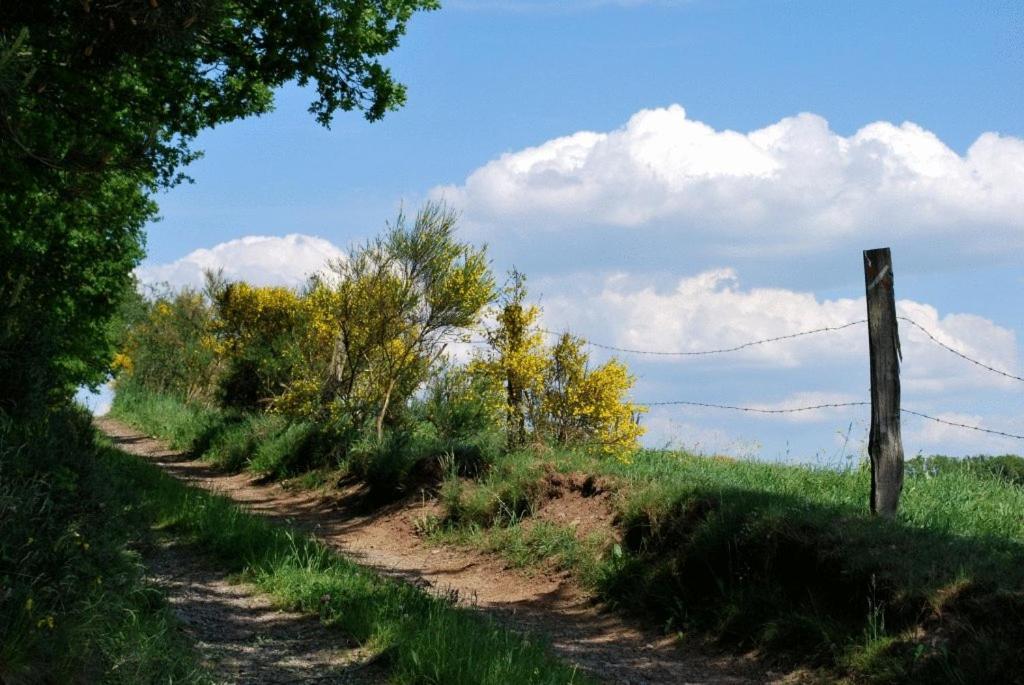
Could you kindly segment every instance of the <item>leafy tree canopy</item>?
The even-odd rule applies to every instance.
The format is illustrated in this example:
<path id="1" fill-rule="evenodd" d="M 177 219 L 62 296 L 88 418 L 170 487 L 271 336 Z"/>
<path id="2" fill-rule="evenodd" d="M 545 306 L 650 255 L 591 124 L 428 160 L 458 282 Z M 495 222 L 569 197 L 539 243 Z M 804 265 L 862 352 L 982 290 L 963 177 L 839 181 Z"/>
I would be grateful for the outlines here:
<path id="1" fill-rule="evenodd" d="M 75 385 L 100 381 L 111 354 L 107 324 L 130 284 L 130 271 L 142 257 L 143 225 L 155 215 L 152 193 L 181 181 L 182 168 L 198 154 L 190 145 L 202 129 L 271 110 L 273 89 L 293 80 L 316 91 L 309 111 L 325 126 L 338 111 L 362 110 L 370 121 L 403 104 L 405 91 L 380 60 L 397 45 L 415 11 L 436 8 L 437 0 L 77 0 L 36 0 L 0 3 L 0 379 L 0 409 L 10 411 L 34 396 L 65 397 Z"/>

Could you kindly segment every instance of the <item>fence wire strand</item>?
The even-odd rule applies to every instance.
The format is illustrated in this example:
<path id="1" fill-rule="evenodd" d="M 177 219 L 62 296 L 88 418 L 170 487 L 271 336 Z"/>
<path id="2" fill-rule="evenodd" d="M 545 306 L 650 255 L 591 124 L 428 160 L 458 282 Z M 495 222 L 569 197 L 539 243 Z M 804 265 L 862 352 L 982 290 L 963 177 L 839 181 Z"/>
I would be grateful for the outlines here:
<path id="1" fill-rule="evenodd" d="M 638 402 L 642 406 L 652 407 L 665 406 L 689 406 L 730 410 L 745 412 L 767 414 L 785 414 L 811 411 L 821 409 L 868 406 L 872 404 L 866 401 L 822 404 L 780 409 L 769 409 L 681 400 L 648 403 Z M 1014 439 L 1024 440 L 1024 435 L 995 430 L 947 420 L 910 409 L 901 408 L 901 412 L 933 421 L 938 423 Z"/>
<path id="2" fill-rule="evenodd" d="M 735 352 L 755 346 L 822 333 L 838 331 L 866 323 L 868 319 L 861 319 L 840 325 L 823 327 L 795 333 L 750 341 L 733 347 L 695 351 L 668 351 L 627 348 L 608 345 L 581 338 L 586 345 L 609 351 L 630 354 L 657 356 L 703 356 Z M 870 401 L 831 403 L 779 409 L 770 409 L 681 400 L 655 402 L 637 403 L 649 407 L 672 406 L 687 406 L 720 409 L 763 414 L 785 414 L 805 412 L 823 409 L 870 406 Z M 970 363 L 988 371 L 1013 380 L 1024 382 L 1024 378 L 993 367 L 969 356 L 942 342 L 930 331 L 909 317 L 897 316 L 898 320 L 908 323 L 923 333 L 937 345 Z M 1022 435 L 955 422 L 908 409 L 900 409 L 901 412 L 929 420 L 937 423 L 1013 439 L 1024 440 Z M 542 334 L 558 336 L 563 334 L 549 329 L 538 329 Z M 470 344 L 489 344 L 489 340 L 469 340 Z"/>
<path id="3" fill-rule="evenodd" d="M 792 408 L 776 409 L 771 409 L 748 407 L 680 400 L 670 401 L 644 403 L 637 403 L 647 407 L 664 406 L 691 406 L 733 410 L 745 412 L 769 414 L 782 414 L 803 412 L 821 409 L 860 406 L 870 406 L 870 402 L 856 402 L 830 403 Z"/>
<path id="4" fill-rule="evenodd" d="M 929 331 L 915 321 L 905 316 L 898 316 L 897 319 L 910 324 L 922 332 L 936 344 L 941 347 L 974 365 L 1007 378 L 1019 381 L 1024 382 L 1024 377 L 1017 376 L 995 368 L 970 357 L 950 346 L 942 342 Z"/>
<path id="5" fill-rule="evenodd" d="M 902 412 L 930 420 L 938 423 L 976 431 L 1020 440 L 1024 440 L 1024 435 L 1019 435 L 996 430 L 988 429 L 943 419 L 912 410 L 906 409 L 901 409 Z"/>
<path id="6" fill-rule="evenodd" d="M 786 335 L 750 341 L 733 347 L 695 351 L 665 351 L 625 348 L 594 342 L 586 338 L 582 338 L 587 345 L 604 350 L 632 354 L 656 356 L 702 356 L 734 352 L 759 345 L 821 333 L 837 331 L 866 323 L 866 318 L 837 326 L 831 326 L 808 330 Z M 538 329 L 543 333 L 550 335 L 561 335 L 561 333 L 546 329 Z"/>

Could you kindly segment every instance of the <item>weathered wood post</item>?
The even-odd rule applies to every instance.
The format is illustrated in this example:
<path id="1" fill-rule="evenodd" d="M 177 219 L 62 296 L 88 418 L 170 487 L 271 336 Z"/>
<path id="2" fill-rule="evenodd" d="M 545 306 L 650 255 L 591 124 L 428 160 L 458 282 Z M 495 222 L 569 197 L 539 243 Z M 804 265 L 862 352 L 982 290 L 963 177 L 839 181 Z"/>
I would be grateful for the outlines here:
<path id="1" fill-rule="evenodd" d="M 865 273 L 871 381 L 871 424 L 869 440 L 869 452 L 871 463 L 871 513 L 889 518 L 895 516 L 903 484 L 904 462 L 900 422 L 900 369 L 901 353 L 895 307 L 894 284 L 890 248 L 882 248 L 863 251 Z"/>

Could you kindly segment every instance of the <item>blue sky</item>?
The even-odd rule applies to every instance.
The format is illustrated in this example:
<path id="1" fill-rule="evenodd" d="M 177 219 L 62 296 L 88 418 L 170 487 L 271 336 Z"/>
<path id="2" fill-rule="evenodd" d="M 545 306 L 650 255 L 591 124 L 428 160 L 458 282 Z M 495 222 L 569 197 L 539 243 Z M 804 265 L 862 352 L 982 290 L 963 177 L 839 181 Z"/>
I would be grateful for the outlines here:
<path id="1" fill-rule="evenodd" d="M 947 343 L 1021 376 L 1024 274 L 1024 11 L 1017 2 L 811 2 L 450 0 L 443 10 L 417 17 L 389 64 L 410 89 L 407 107 L 372 125 L 352 113 L 321 130 L 305 111 L 309 96 L 294 87 L 279 92 L 275 113 L 207 132 L 197 142 L 207 155 L 189 169 L 195 181 L 160 196 L 162 220 L 150 226 L 144 277 L 186 283 L 202 265 L 224 264 L 255 280 L 286 281 L 380 229 L 402 204 L 412 210 L 428 198 L 444 198 L 463 211 L 466 239 L 488 243 L 497 272 L 514 264 L 529 274 L 550 326 L 566 326 L 613 346 L 696 350 L 862 318 L 860 249 L 892 244 L 901 312 L 932 328 Z M 851 329 L 842 334 L 768 346 L 730 357 L 666 363 L 626 358 L 640 378 L 635 394 L 642 400 L 688 399 L 763 407 L 862 399 L 867 395 L 866 332 Z M 781 460 L 839 459 L 851 423 L 848 449 L 860 449 L 866 417 L 862 411 L 818 412 L 795 420 L 757 418 L 707 410 L 668 409 L 650 413 L 651 440 Z M 1024 386 L 984 373 L 906 331 L 905 405 L 962 422 L 1024 434 Z M 1024 448 L 1013 442 L 914 421 L 905 424 L 906 451 L 963 453 Z"/>

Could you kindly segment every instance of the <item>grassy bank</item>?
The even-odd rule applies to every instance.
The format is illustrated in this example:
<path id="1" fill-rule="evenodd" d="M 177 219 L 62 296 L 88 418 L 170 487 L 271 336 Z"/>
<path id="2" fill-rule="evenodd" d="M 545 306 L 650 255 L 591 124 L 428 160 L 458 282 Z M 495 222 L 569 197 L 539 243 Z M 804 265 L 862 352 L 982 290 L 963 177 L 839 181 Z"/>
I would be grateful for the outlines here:
<path id="1" fill-rule="evenodd" d="M 141 501 L 136 490 L 127 487 L 105 452 L 95 446 L 89 416 L 68 408 L 25 422 L 0 421 L 0 681 L 7 683 L 195 683 L 210 682 L 197 665 L 194 653 L 180 631 L 160 592 L 146 584 L 138 547 L 144 543 L 148 526 L 139 507 Z"/>
<path id="2" fill-rule="evenodd" d="M 471 544 L 501 553 L 520 566 L 545 565 L 568 569 L 610 603 L 673 630 L 743 649 L 758 649 L 769 658 L 819 669 L 826 677 L 879 682 L 1020 682 L 1024 671 L 1024 546 L 1024 490 L 1001 468 L 918 465 L 909 471 L 899 518 L 889 523 L 866 515 L 869 475 L 863 470 L 844 471 L 744 462 L 660 451 L 642 452 L 628 465 L 580 451 L 532 450 L 503 455 L 473 479 L 452 474 L 436 486 L 444 515 L 423 523 L 424 531 L 443 541 Z M 546 503 L 556 496 L 591 497 L 590 506 L 608 508 L 608 525 L 604 535 L 577 536 L 572 526 L 537 518 Z M 220 428 L 206 448 L 215 459 L 232 445 L 241 456 L 234 466 L 255 465 L 263 445 L 255 431 L 246 430 L 244 441 Z M 173 435 L 137 410 L 138 398 L 117 408 L 122 416 L 156 434 Z M 154 415 L 162 421 L 196 411 L 180 405 Z M 194 431 L 195 438 L 180 445 L 203 448 L 204 434 Z M 590 482 L 572 492 L 552 483 Z"/>
<path id="3" fill-rule="evenodd" d="M 955 468 L 912 474 L 907 480 L 901 515 L 891 523 L 865 515 L 869 473 L 857 470 L 843 472 L 652 451 L 640 453 L 631 464 L 597 459 L 583 452 L 512 455 L 477 482 L 449 480 L 440 489 L 445 517 L 424 526 L 439 539 L 473 544 L 502 553 L 517 565 L 546 564 L 569 569 L 610 603 L 676 630 L 712 638 L 722 644 L 758 649 L 769 658 L 821 668 L 829 676 L 881 682 L 1020 682 L 1024 658 L 1018 647 L 1024 637 L 1024 518 L 1024 489 L 989 469 Z M 573 534 L 572 526 L 530 521 L 551 495 L 553 473 L 563 482 L 573 475 L 597 483 L 575 494 L 585 498 L 603 490 L 612 495 L 593 505 L 609 507 L 614 536 L 603 544 Z"/>
<path id="4" fill-rule="evenodd" d="M 108 448 L 103 458 L 122 486 L 143 494 L 145 515 L 152 525 L 193 542 L 218 560 L 225 570 L 239 574 L 289 607 L 318 615 L 324 622 L 378 652 L 391 665 L 393 681 L 400 683 L 500 684 L 509 682 L 544 684 L 588 682 L 576 670 L 553 659 L 542 643 L 506 630 L 487 617 L 454 606 L 406 584 L 385 579 L 350 562 L 311 539 L 256 516 L 246 514 L 227 499 L 184 486 L 152 466 Z"/>

